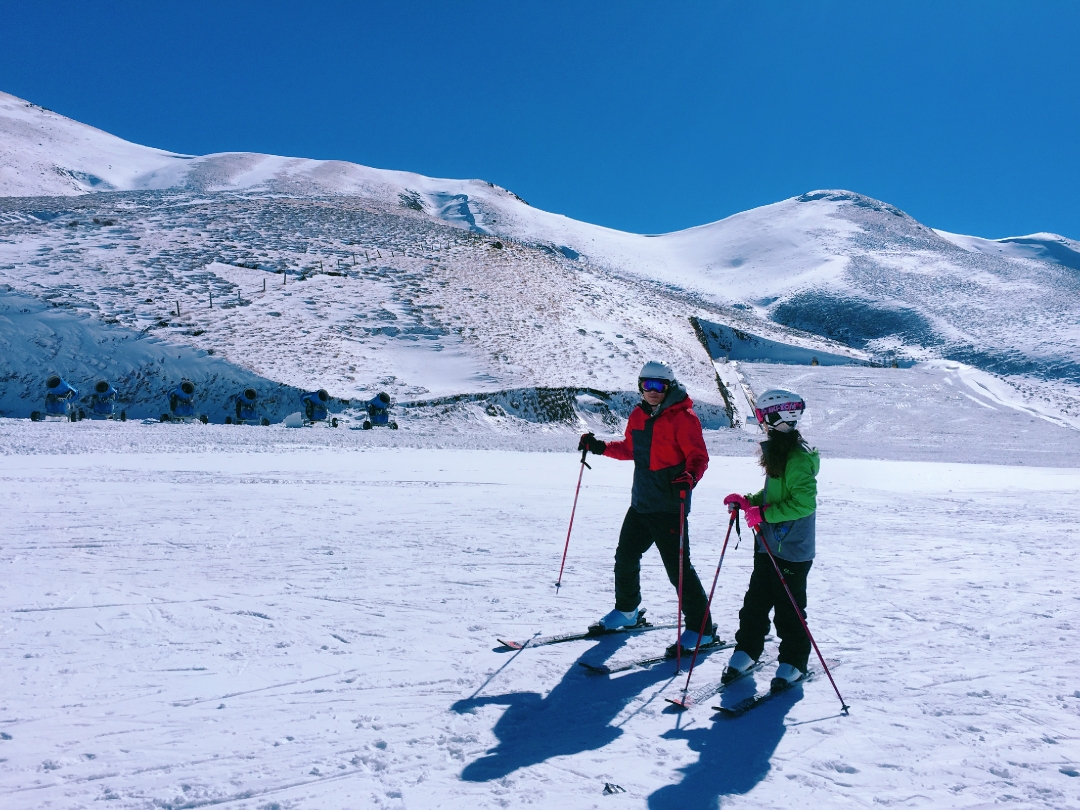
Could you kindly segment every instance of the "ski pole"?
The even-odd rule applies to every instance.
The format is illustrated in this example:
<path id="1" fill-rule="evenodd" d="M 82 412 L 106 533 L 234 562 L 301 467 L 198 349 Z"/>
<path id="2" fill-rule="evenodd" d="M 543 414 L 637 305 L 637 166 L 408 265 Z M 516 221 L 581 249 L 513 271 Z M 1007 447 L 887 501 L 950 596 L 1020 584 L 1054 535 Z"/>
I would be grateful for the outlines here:
<path id="1" fill-rule="evenodd" d="M 794 596 L 791 591 L 771 550 L 763 535 L 758 535 L 758 529 L 754 529 L 755 536 L 760 537 L 776 573 L 780 580 L 791 602 L 797 616 L 812 645 L 815 652 L 841 703 L 841 710 L 843 714 L 847 715 L 850 707 L 846 704 L 806 622 Z M 762 514 L 767 506 L 763 503 L 761 508 Z"/>
<path id="2" fill-rule="evenodd" d="M 562 557 L 558 579 L 555 584 L 557 596 L 558 595 L 566 560 L 576 507 L 582 481 L 583 474 L 585 466 L 591 468 L 586 461 L 587 448 L 582 448 L 581 466 L 579 470 L 579 477 L 577 483 L 564 550 Z"/>
<path id="3" fill-rule="evenodd" d="M 700 647 L 705 628 L 711 614 L 711 605 L 732 529 L 737 519 L 738 510 L 732 510 L 718 565 L 713 580 L 701 626 L 698 641 L 692 658 L 683 692 L 687 692 Z"/>
<path id="4" fill-rule="evenodd" d="M 678 590 L 677 634 L 676 643 L 677 675 L 681 670 L 681 641 L 683 606 L 684 555 L 685 535 L 685 506 L 686 490 L 681 490 L 680 495 L 680 508 L 679 567 Z"/>

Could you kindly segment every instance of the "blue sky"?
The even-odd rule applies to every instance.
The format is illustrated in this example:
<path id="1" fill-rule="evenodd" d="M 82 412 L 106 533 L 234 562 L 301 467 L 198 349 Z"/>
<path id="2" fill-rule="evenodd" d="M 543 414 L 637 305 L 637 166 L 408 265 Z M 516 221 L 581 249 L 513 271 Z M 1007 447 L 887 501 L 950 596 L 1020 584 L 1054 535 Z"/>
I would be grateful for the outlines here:
<path id="1" fill-rule="evenodd" d="M 479 177 L 507 187 L 538 207 L 612 227 L 651 234 L 697 225 L 817 188 L 847 188 L 891 202 L 932 227 L 990 237 L 1052 231 L 1080 239 L 1080 2 L 715 2 L 377 2 L 324 3 L 160 2 L 28 3 L 0 0 L 0 89 L 139 143 L 189 153 L 239 150 L 344 160 L 444 177 Z"/>

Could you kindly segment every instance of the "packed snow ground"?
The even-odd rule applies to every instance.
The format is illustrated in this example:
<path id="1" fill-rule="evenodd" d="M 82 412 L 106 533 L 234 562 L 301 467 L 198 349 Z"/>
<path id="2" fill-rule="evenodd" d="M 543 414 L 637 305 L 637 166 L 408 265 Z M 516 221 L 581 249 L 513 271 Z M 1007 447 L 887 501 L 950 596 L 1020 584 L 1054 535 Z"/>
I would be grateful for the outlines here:
<path id="1" fill-rule="evenodd" d="M 668 632 L 508 652 L 494 640 L 583 627 L 611 607 L 611 558 L 628 494 L 632 465 L 599 458 L 586 470 L 562 593 L 552 591 L 578 469 L 576 453 L 364 447 L 373 437 L 355 432 L 130 424 L 39 424 L 2 420 L 0 480 L 11 508 L 0 511 L 3 651 L 8 662 L 0 705 L 0 803 L 6 808 L 88 808 L 107 798 L 118 808 L 477 808 L 918 807 L 1080 807 L 1080 663 L 1074 641 L 1080 610 L 1072 585 L 1079 575 L 1077 469 L 839 458 L 825 454 L 821 476 L 819 557 L 810 576 L 809 620 L 852 713 L 846 718 L 824 677 L 738 720 L 721 720 L 705 705 L 675 716 L 661 700 L 681 686 L 670 664 L 607 678 L 588 675 L 576 662 L 616 661 L 669 644 Z M 704 579 L 716 570 L 725 493 L 755 489 L 761 474 L 747 450 L 715 453 L 691 515 L 691 556 Z M 714 610 L 723 636 L 730 639 L 752 560 L 748 541 L 726 559 Z M 644 603 L 658 622 L 674 618 L 674 596 L 652 551 L 643 569 Z M 727 654 L 719 651 L 700 664 L 694 683 L 716 679 Z M 771 666 L 748 686 L 766 686 Z M 626 791 L 604 796 L 605 783 Z"/>

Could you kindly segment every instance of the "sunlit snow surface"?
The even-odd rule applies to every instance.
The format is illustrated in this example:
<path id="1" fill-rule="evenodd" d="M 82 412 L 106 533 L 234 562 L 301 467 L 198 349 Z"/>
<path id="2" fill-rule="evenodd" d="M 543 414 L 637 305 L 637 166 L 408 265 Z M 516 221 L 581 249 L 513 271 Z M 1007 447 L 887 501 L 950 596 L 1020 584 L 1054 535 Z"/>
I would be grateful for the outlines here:
<path id="1" fill-rule="evenodd" d="M 212 806 L 248 808 L 756 807 L 1039 807 L 1080 807 L 1080 665 L 1073 640 L 1080 613 L 1073 585 L 1079 575 L 1076 432 L 1021 413 L 963 406 L 943 394 L 938 410 L 955 435 L 934 455 L 917 441 L 897 441 L 933 408 L 874 409 L 872 424 L 848 421 L 824 401 L 805 432 L 825 452 L 820 479 L 819 555 L 810 577 L 809 619 L 852 715 L 838 717 L 839 702 L 825 677 L 734 722 L 700 706 L 679 717 L 663 709 L 681 684 L 669 664 L 613 677 L 590 677 L 576 662 L 618 661 L 671 643 L 667 633 L 508 652 L 495 641 L 583 627 L 611 608 L 611 560 L 629 489 L 632 465 L 600 458 L 586 471 L 561 595 L 553 590 L 578 468 L 576 454 L 513 451 L 572 447 L 572 431 L 539 438 L 460 433 L 454 450 L 403 446 L 436 440 L 420 433 L 120 423 L 39 424 L 0 419 L 1 480 L 10 507 L 0 511 L 4 685 L 0 701 L 0 803 L 6 808 L 82 807 L 165 808 Z M 724 494 L 759 486 L 751 433 L 708 431 L 713 460 L 695 498 L 690 544 L 699 573 L 710 579 L 720 550 Z M 752 561 L 746 541 L 726 559 L 714 610 L 723 637 L 731 638 Z M 674 596 L 652 551 L 643 562 L 644 603 L 658 622 L 674 618 Z M 754 366 L 747 375 L 832 374 L 838 370 Z M 718 679 L 726 652 L 700 663 L 694 683 Z M 871 447 L 881 460 L 844 459 L 844 447 Z M 767 686 L 772 666 L 726 700 Z M 1038 442 L 1012 442 L 1009 427 L 1039 431 Z M 1046 459 L 1028 445 L 1056 441 L 1057 461 Z M 627 792 L 605 797 L 605 782 Z M 991 457 L 1003 465 L 959 463 Z"/>

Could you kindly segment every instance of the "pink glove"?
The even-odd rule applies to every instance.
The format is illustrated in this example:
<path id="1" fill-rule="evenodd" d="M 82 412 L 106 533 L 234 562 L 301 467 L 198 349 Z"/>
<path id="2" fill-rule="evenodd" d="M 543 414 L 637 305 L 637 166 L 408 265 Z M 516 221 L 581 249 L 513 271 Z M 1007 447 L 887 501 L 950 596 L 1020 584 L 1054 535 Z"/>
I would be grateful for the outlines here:
<path id="1" fill-rule="evenodd" d="M 762 509 L 761 507 L 751 506 L 748 508 L 744 509 L 744 515 L 747 526 L 753 530 L 764 521 Z"/>
<path id="2" fill-rule="evenodd" d="M 732 493 L 725 498 L 723 502 L 728 508 L 729 513 L 730 512 L 737 508 L 741 509 L 745 512 L 751 508 L 751 505 L 748 499 L 744 496 L 736 493 Z"/>

